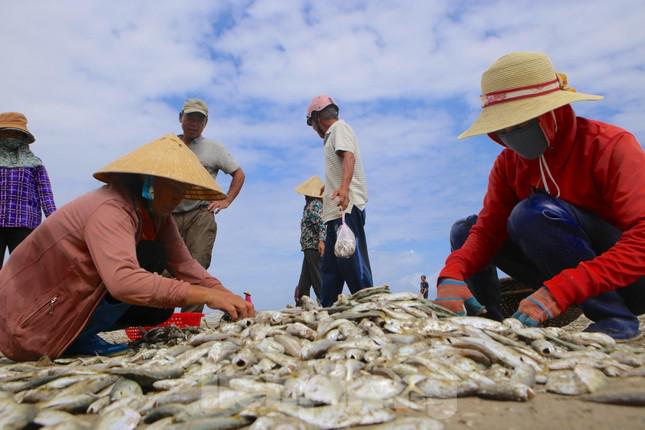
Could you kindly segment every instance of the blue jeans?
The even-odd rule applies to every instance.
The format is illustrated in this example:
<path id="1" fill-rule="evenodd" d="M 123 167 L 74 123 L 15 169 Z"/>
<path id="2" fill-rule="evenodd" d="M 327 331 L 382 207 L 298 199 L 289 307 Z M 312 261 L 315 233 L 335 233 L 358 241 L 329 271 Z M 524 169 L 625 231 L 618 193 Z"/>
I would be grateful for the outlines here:
<path id="1" fill-rule="evenodd" d="M 122 329 L 133 326 L 155 325 L 166 321 L 172 314 L 175 308 L 156 308 L 127 304 L 114 299 L 108 292 L 95 310 L 87 324 L 79 335 L 69 347 L 68 351 L 92 342 L 96 335 L 101 332 Z M 149 271 L 162 273 L 166 265 L 165 254 L 159 242 L 152 240 L 145 240 L 138 243 L 136 251 L 138 261 L 141 267 Z"/>
<path id="2" fill-rule="evenodd" d="M 529 287 L 537 289 L 546 281 L 565 269 L 576 267 L 580 262 L 592 259 L 611 248 L 621 236 L 621 231 L 597 216 L 557 198 L 541 193 L 535 193 L 517 204 L 511 213 L 507 223 L 508 239 L 489 265 L 465 281 L 477 299 L 487 307 L 490 316 L 496 319 L 502 319 L 498 304 L 500 299 L 500 284 L 497 275 L 496 267 Z M 641 277 L 631 285 L 587 299 L 581 305 L 584 314 L 593 321 L 613 319 L 620 320 L 620 325 L 629 325 L 629 330 L 638 329 L 638 321 L 634 314 L 645 314 L 645 277 Z M 477 220 L 477 216 L 473 215 L 454 223 L 450 235 L 451 247 L 454 251 L 463 245 L 471 228 Z"/>
<path id="3" fill-rule="evenodd" d="M 345 224 L 350 227 L 356 238 L 356 249 L 354 255 L 349 258 L 337 258 L 334 253 L 337 230 L 342 222 L 340 218 L 326 223 L 326 234 L 325 247 L 321 267 L 321 304 L 325 307 L 331 306 L 337 299 L 338 295 L 342 293 L 344 283 L 347 283 L 349 290 L 353 293 L 373 285 L 372 273 L 368 253 L 364 229 L 365 221 L 365 211 L 354 206 L 350 214 L 345 214 Z"/>

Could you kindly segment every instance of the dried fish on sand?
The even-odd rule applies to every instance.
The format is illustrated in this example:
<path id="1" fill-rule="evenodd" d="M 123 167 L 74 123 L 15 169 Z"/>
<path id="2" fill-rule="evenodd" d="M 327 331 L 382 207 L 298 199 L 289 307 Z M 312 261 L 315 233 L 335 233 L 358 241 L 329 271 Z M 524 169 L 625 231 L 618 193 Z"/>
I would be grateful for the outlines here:
<path id="1" fill-rule="evenodd" d="M 172 327 L 150 330 L 134 345 L 136 350 L 117 357 L 72 357 L 34 363 L 7 363 L 0 368 L 0 427 L 48 426 L 54 428 L 135 428 L 162 429 L 206 428 L 296 429 L 343 428 L 442 429 L 442 422 L 413 414 L 423 412 L 430 400 L 472 396 L 505 401 L 529 402 L 540 389 L 567 395 L 585 395 L 584 400 L 610 403 L 643 405 L 643 393 L 600 393 L 609 376 L 642 375 L 645 367 L 645 353 L 595 333 L 573 333 L 554 328 L 526 328 L 513 318 L 502 322 L 473 317 L 460 317 L 412 293 L 391 294 L 387 285 L 362 290 L 352 296 L 341 296 L 332 307 L 323 309 L 305 295 L 300 306 L 258 313 L 255 318 L 232 322 L 219 319 L 200 329 L 182 330 Z"/>

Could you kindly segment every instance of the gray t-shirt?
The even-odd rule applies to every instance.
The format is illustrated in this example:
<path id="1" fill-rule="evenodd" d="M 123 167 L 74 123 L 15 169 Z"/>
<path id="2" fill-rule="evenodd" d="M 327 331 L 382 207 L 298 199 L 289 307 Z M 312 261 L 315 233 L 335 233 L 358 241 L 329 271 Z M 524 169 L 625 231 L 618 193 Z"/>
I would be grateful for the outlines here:
<path id="1" fill-rule="evenodd" d="M 228 174 L 231 174 L 241 167 L 238 163 L 221 143 L 212 140 L 206 139 L 202 136 L 193 140 L 188 146 L 195 154 L 209 173 L 210 173 L 215 180 L 220 169 Z M 208 205 L 208 201 L 188 200 L 182 200 L 182 202 L 177 206 L 173 212 L 177 213 L 189 211 L 199 207 Z M 177 137 L 182 137 L 182 134 Z"/>

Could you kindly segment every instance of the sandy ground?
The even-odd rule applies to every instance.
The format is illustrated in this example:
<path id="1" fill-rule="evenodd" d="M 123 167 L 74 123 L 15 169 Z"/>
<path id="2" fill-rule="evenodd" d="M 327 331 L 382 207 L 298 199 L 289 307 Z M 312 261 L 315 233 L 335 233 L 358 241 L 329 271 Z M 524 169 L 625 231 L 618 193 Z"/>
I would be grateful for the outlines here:
<path id="1" fill-rule="evenodd" d="M 554 430 L 558 429 L 587 430 L 613 429 L 617 430 L 630 429 L 645 429 L 645 407 L 636 407 L 593 403 L 584 401 L 578 398 L 544 392 L 544 386 L 537 385 L 535 398 L 525 403 L 491 401 L 477 398 L 454 399 L 442 406 L 438 406 L 438 413 L 448 414 L 452 412 L 451 416 L 443 417 L 442 421 L 446 424 L 446 430 L 462 430 L 471 429 L 484 430 L 493 429 L 522 430 L 545 429 Z M 645 392 L 645 377 L 623 377 L 619 378 L 608 378 L 608 384 L 598 392 L 636 391 Z M 566 327 L 572 330 L 582 330 L 591 322 L 583 316 Z M 645 335 L 631 343 L 645 348 Z M 645 333 L 645 316 L 641 316 L 641 332 Z M 439 417 L 436 410 L 427 410 L 432 416 Z"/>
<path id="2" fill-rule="evenodd" d="M 586 402 L 578 398 L 547 393 L 538 386 L 535 398 L 525 403 L 491 401 L 477 398 L 470 398 L 451 400 L 448 405 L 438 406 L 446 414 L 454 412 L 452 416 L 442 419 L 446 426 L 446 430 L 466 430 L 509 429 L 522 430 L 545 429 L 597 430 L 604 429 L 645 429 L 645 407 L 636 407 L 602 404 Z M 623 391 L 645 391 L 645 378 L 611 378 L 607 386 L 598 392 Z M 429 410 L 430 416 L 439 416 Z"/>

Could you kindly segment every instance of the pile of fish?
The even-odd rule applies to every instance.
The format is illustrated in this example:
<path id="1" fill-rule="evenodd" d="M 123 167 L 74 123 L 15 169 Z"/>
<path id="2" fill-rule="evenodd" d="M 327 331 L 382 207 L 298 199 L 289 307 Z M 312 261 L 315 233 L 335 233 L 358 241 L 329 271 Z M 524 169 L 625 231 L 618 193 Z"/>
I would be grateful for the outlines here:
<path id="1" fill-rule="evenodd" d="M 569 395 L 594 394 L 610 376 L 645 375 L 645 349 L 618 343 L 606 335 L 595 333 L 576 333 L 557 328 L 527 328 L 513 318 L 500 322 L 474 317 L 460 317 L 412 293 L 390 293 L 388 286 L 367 289 L 350 296 L 340 296 L 332 308 L 321 308 L 306 296 L 301 307 L 259 313 L 255 318 L 232 322 L 219 321 L 214 327 L 203 328 L 178 344 L 150 343 L 147 348 L 116 357 L 74 357 L 0 366 L 0 428 L 10 429 L 37 425 L 47 429 L 236 429 L 307 429 L 356 427 L 378 429 L 443 429 L 432 408 L 443 399 L 471 396 L 500 400 L 529 401 L 537 390 Z"/>

